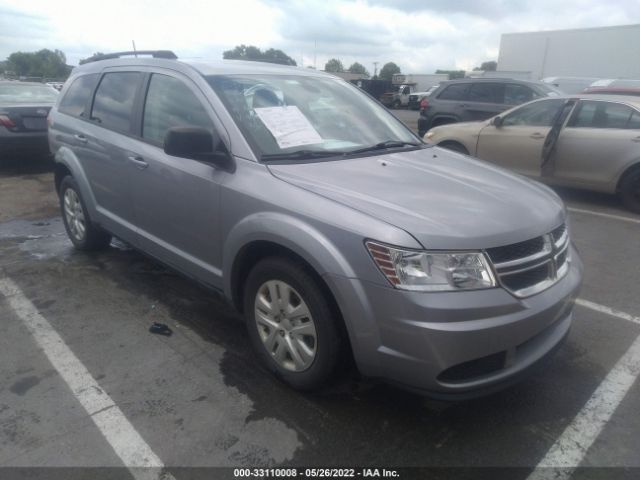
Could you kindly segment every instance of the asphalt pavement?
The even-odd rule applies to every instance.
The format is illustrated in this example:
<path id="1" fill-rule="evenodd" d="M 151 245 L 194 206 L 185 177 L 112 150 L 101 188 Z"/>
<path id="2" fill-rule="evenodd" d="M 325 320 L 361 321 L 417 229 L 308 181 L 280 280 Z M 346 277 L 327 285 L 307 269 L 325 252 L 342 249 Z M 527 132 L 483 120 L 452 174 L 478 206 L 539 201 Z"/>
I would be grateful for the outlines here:
<path id="1" fill-rule="evenodd" d="M 585 278 L 569 339 L 543 371 L 507 390 L 476 400 L 452 403 L 435 401 L 347 373 L 339 384 L 319 394 L 300 394 L 281 384 L 262 369 L 252 353 L 242 321 L 232 308 L 216 295 L 117 241 L 105 252 L 88 254 L 75 251 L 66 237 L 53 190 L 53 177 L 46 162 L 27 161 L 0 168 L 0 317 L 4 332 L 0 337 L 0 478 L 16 472 L 11 467 L 104 467 L 101 472 L 117 478 L 186 478 L 192 473 L 183 467 L 442 467 L 429 472 L 429 478 L 449 478 L 454 472 L 465 478 L 479 478 L 492 470 L 478 470 L 474 467 L 516 467 L 503 478 L 637 478 L 640 474 L 640 387 L 637 377 L 640 372 L 640 216 L 625 211 L 614 197 L 569 190 L 557 190 L 567 203 L 572 237 L 585 263 Z M 152 322 L 167 323 L 174 333 L 167 337 L 149 333 Z M 233 472 L 204 470 L 205 479 Z M 394 111 L 406 121 L 418 112 Z M 66 470 L 44 470 L 51 477 Z"/>

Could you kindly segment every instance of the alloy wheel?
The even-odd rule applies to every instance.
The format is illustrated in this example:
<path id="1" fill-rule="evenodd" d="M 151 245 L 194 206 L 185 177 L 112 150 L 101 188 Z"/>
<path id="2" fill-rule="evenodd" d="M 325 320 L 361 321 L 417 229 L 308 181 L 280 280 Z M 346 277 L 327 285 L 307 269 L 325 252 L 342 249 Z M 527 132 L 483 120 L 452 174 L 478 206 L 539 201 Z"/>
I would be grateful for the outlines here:
<path id="1" fill-rule="evenodd" d="M 67 188 L 64 194 L 64 212 L 68 227 L 75 240 L 81 242 L 84 240 L 86 232 L 86 228 L 84 212 L 78 194 L 71 188 Z"/>

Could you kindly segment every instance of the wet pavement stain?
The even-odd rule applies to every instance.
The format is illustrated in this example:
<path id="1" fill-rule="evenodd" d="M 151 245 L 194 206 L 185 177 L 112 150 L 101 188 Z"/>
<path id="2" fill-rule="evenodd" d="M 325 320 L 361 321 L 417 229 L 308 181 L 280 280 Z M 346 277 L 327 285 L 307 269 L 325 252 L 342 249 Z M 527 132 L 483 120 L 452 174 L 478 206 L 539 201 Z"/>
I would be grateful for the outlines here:
<path id="1" fill-rule="evenodd" d="M 21 379 L 14 383 L 9 389 L 13 393 L 17 395 L 23 396 L 32 388 L 40 383 L 41 379 L 36 376 L 29 376 Z"/>
<path id="2" fill-rule="evenodd" d="M 0 224 L 0 248 L 13 261 L 8 275 L 22 277 L 21 288 L 38 292 L 35 296 L 39 308 L 68 309 L 79 312 L 87 308 L 86 302 L 77 303 L 78 297 L 71 287 L 74 278 L 82 284 L 85 278 L 109 284 L 122 293 L 113 295 L 128 298 L 122 302 L 123 312 L 130 301 L 132 309 L 140 309 L 141 302 L 148 301 L 148 307 L 140 322 L 159 318 L 182 330 L 193 332 L 215 347 L 216 357 L 224 355 L 227 349 L 242 351 L 253 363 L 243 322 L 237 312 L 217 293 L 205 288 L 163 265 L 146 257 L 117 239 L 104 251 L 92 253 L 76 252 L 68 239 L 60 217 L 36 221 L 24 221 L 16 220 Z M 211 371 L 211 391 L 199 393 L 184 400 L 206 412 L 208 408 L 215 412 L 223 405 L 233 406 L 224 430 L 236 440 L 220 442 L 224 445 L 222 462 L 270 466 L 293 460 L 296 453 L 303 445 L 297 432 L 285 421 L 256 413 L 253 400 L 233 386 L 235 381 L 227 382 L 218 360 L 207 357 L 206 361 L 209 369 L 212 360 L 218 363 L 219 372 Z M 174 396 L 176 403 L 154 396 L 144 402 L 123 404 L 132 415 L 147 418 L 170 418 L 181 431 L 187 423 L 184 408 L 179 396 Z M 48 292 L 39 279 L 43 275 L 64 275 L 66 280 L 61 288 Z M 50 298 L 58 298 L 53 292 L 57 292 L 65 302 L 50 303 Z M 34 386 L 25 384 L 16 386 L 21 391 Z M 158 395 L 157 388 L 150 387 L 150 395 Z M 186 353 L 191 356 L 199 355 L 198 350 Z M 217 445 L 217 433 L 212 439 L 212 444 Z M 267 382 L 275 381 L 267 375 Z M 119 344 L 125 349 L 132 346 Z"/>

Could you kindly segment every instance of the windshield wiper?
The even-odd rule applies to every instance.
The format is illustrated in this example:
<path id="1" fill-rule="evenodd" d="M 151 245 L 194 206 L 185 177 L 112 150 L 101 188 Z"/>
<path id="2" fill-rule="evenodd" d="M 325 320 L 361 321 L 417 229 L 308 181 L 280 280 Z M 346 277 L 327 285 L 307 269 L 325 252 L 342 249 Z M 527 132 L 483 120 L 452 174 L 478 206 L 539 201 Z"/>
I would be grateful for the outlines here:
<path id="1" fill-rule="evenodd" d="M 354 150 L 348 152 L 348 154 L 355 154 L 367 152 L 372 151 L 403 147 L 408 146 L 416 147 L 424 145 L 423 143 L 407 142 L 401 141 L 390 140 L 381 142 L 374 145 Z"/>
<path id="2" fill-rule="evenodd" d="M 337 156 L 342 156 L 346 153 L 342 151 L 328 151 L 306 150 L 300 150 L 292 152 L 286 153 L 263 154 L 260 159 L 267 161 L 272 160 L 309 159 Z"/>

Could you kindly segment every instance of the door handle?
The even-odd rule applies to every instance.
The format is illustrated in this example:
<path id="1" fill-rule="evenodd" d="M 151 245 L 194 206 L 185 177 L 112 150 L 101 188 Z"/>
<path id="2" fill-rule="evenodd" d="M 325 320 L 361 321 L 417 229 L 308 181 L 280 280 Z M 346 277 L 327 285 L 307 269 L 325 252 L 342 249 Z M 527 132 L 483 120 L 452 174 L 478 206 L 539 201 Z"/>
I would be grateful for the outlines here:
<path id="1" fill-rule="evenodd" d="M 89 141 L 88 140 L 84 135 L 80 134 L 75 134 L 74 137 L 74 139 L 83 144 L 85 144 Z"/>
<path id="2" fill-rule="evenodd" d="M 530 138 L 535 139 L 544 139 L 546 136 L 536 132 L 531 135 L 530 134 Z"/>
<path id="3" fill-rule="evenodd" d="M 148 167 L 148 163 L 140 156 L 128 156 L 129 160 L 139 169 L 142 170 Z"/>

